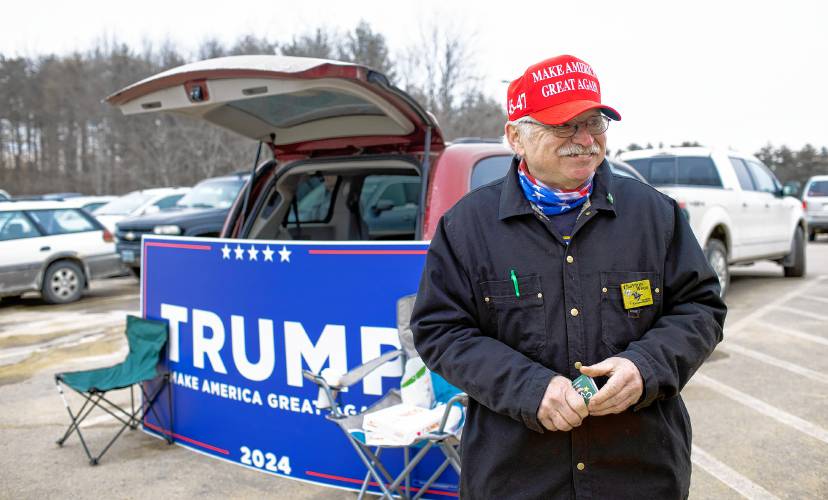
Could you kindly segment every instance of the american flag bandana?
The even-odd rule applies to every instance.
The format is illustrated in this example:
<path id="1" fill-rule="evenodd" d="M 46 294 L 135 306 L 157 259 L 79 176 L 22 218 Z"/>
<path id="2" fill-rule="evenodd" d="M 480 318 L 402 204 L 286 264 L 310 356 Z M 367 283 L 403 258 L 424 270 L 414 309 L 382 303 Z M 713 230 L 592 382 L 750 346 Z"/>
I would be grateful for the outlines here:
<path id="1" fill-rule="evenodd" d="M 528 201 L 540 209 L 545 215 L 550 216 L 558 215 L 566 212 L 583 204 L 588 198 L 591 193 L 594 174 L 579 188 L 575 190 L 559 190 L 545 185 L 533 177 L 529 172 L 525 162 L 522 159 L 518 169 L 519 180 L 524 194 Z"/>

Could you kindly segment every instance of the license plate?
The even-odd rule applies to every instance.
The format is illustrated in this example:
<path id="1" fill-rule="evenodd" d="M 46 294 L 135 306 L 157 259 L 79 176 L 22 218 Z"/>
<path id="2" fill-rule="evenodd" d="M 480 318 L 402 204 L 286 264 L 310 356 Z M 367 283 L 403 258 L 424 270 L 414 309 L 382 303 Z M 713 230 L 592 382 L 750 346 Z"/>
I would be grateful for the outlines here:
<path id="1" fill-rule="evenodd" d="M 136 259 L 135 252 L 131 250 L 125 250 L 121 252 L 121 258 L 122 262 L 131 263 L 135 261 Z"/>

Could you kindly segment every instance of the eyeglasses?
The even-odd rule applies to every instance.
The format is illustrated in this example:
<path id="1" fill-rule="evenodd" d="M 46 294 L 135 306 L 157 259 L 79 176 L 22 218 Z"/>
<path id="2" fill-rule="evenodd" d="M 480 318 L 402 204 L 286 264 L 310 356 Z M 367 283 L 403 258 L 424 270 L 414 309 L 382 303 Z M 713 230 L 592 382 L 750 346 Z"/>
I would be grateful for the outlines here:
<path id="1" fill-rule="evenodd" d="M 562 138 L 569 138 L 574 136 L 580 128 L 585 128 L 591 135 L 596 136 L 604 133 L 608 128 L 610 119 L 603 115 L 597 115 L 591 117 L 584 121 L 579 123 L 568 123 L 561 125 L 552 125 L 540 124 L 545 130 L 550 131 L 557 137 Z"/>

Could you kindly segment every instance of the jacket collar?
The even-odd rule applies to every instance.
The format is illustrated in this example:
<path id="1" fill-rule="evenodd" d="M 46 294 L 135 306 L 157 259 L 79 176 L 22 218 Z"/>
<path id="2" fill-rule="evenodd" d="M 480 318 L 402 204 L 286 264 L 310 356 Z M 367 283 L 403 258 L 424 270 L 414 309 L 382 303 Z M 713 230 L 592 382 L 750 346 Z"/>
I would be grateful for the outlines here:
<path id="1" fill-rule="evenodd" d="M 502 185 L 499 209 L 499 219 L 504 220 L 510 217 L 534 213 L 531 205 L 524 195 L 518 180 L 517 170 L 520 160 L 519 156 L 515 156 Z M 612 173 L 608 163 L 606 158 L 597 169 L 593 182 L 593 189 L 590 199 L 590 206 L 595 209 L 607 211 L 615 215 L 616 211 L 612 191 Z"/>
<path id="2" fill-rule="evenodd" d="M 617 215 L 613 189 L 613 175 L 608 161 L 605 159 L 596 171 L 593 183 L 593 190 L 590 198 L 591 208 L 608 212 L 614 216 Z"/>

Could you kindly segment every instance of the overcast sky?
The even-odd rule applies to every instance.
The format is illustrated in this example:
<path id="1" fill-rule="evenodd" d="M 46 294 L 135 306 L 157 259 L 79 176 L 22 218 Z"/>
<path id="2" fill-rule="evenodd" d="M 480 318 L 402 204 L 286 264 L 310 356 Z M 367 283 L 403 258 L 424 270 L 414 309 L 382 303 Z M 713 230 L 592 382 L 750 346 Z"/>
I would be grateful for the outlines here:
<path id="1" fill-rule="evenodd" d="M 469 61 L 484 78 L 486 90 L 503 102 L 506 84 L 500 82 L 518 77 L 527 66 L 555 54 L 570 53 L 591 64 L 600 78 L 604 102 L 616 108 L 624 119 L 609 130 L 609 148 L 623 147 L 632 142 L 670 145 L 687 140 L 752 152 L 768 142 L 798 148 L 806 143 L 828 147 L 828 2 L 813 0 L 760 1 L 695 0 L 691 2 L 645 1 L 540 2 L 428 1 L 319 1 L 315 0 L 269 1 L 199 1 L 143 0 L 139 2 L 35 0 L 4 2 L 0 19 L 0 54 L 28 56 L 86 50 L 103 36 L 114 36 L 139 50 L 143 42 L 170 40 L 184 50 L 193 50 L 208 36 L 230 43 L 241 35 L 252 33 L 273 40 L 289 40 L 291 36 L 322 26 L 347 31 L 363 18 L 386 37 L 393 52 L 417 41 L 422 27 L 436 20 L 444 27 L 466 34 L 474 59 Z"/>

